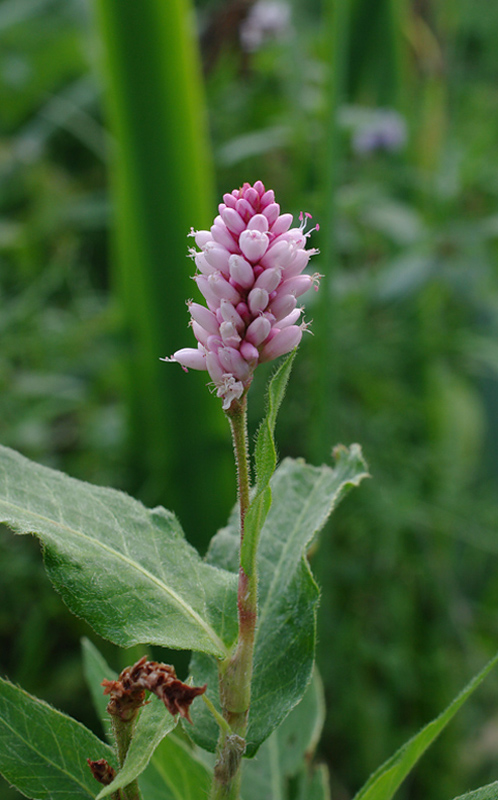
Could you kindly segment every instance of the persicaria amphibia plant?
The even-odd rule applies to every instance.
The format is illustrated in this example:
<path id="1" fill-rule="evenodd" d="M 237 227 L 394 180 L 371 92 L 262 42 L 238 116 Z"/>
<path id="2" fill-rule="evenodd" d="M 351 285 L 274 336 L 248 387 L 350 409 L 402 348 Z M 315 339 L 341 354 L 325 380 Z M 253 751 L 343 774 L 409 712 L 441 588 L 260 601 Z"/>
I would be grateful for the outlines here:
<path id="1" fill-rule="evenodd" d="M 335 466 L 314 466 L 289 458 L 278 465 L 273 435 L 296 348 L 306 327 L 298 300 L 319 278 L 304 272 L 315 249 L 307 248 L 306 213 L 297 228 L 260 181 L 225 194 L 211 230 L 192 232 L 199 250 L 191 251 L 198 270 L 194 278 L 207 305 L 189 302 L 197 348 L 180 349 L 169 359 L 208 373 L 231 426 L 238 484 L 238 505 L 225 528 L 215 534 L 204 560 L 187 541 L 175 514 L 161 507 L 150 510 L 120 491 L 90 485 L 33 463 L 8 448 L 0 447 L 0 520 L 20 534 L 34 534 L 41 540 L 48 575 L 69 608 L 91 625 L 97 634 L 124 648 L 156 645 L 192 651 L 189 679 L 180 681 L 173 666 L 142 658 L 116 675 L 89 640 L 83 642 L 85 674 L 100 719 L 107 718 L 106 741 L 5 679 L 0 679 L 0 771 L 19 791 L 34 800 L 104 800 L 164 800 L 171 797 L 207 800 L 329 800 L 326 771 L 312 760 L 323 717 L 323 699 L 314 660 L 319 591 L 306 556 L 339 499 L 368 474 L 358 445 L 334 449 Z M 498 660 L 496 656 L 440 716 L 422 730 L 368 780 L 356 800 L 389 800 L 419 757 Z M 251 462 L 247 434 L 247 394 L 257 364 L 288 354 L 276 369 L 268 384 L 266 414 L 257 433 Z M 481 796 L 496 797 L 496 787 Z"/>
<path id="2" fill-rule="evenodd" d="M 198 343 L 197 348 L 184 348 L 175 352 L 170 360 L 177 361 L 185 368 L 207 370 L 225 409 L 229 409 L 232 401 L 240 399 L 249 386 L 257 365 L 288 353 L 298 345 L 307 326 L 304 322 L 299 323 L 303 309 L 297 306 L 297 299 L 318 281 L 319 275 L 302 274 L 311 256 L 319 251 L 305 248 L 312 230 L 306 231 L 306 222 L 312 215 L 300 213 L 300 227 L 291 227 L 294 218 L 288 213 L 281 214 L 273 190 L 266 191 L 262 181 L 257 181 L 252 187 L 249 183 L 224 195 L 218 215 L 210 229 L 190 232 L 201 252 L 190 250 L 199 272 L 193 277 L 208 307 L 189 301 L 192 328 Z"/>

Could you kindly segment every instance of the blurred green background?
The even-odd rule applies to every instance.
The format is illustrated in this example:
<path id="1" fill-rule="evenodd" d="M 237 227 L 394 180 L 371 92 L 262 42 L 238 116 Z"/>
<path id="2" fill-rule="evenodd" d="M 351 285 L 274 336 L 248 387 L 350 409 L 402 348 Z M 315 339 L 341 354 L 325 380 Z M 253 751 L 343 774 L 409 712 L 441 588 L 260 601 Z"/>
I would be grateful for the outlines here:
<path id="1" fill-rule="evenodd" d="M 330 709 L 320 753 L 330 766 L 333 798 L 348 800 L 375 767 L 443 707 L 498 648 L 498 151 L 498 6 L 486 0 L 308 0 L 199 0 L 195 8 L 180 0 L 0 0 L 0 441 L 36 460 L 88 481 L 124 488 L 149 504 L 162 503 L 178 512 L 189 538 L 202 552 L 235 501 L 229 435 L 219 404 L 205 389 L 206 376 L 162 364 L 158 358 L 192 342 L 184 300 L 195 294 L 187 252 L 189 228 L 208 226 L 222 193 L 259 178 L 274 189 L 284 211 L 310 211 L 321 226 L 312 243 L 321 249 L 312 266 L 324 275 L 320 291 L 306 302 L 315 337 L 304 337 L 278 428 L 280 455 L 304 455 L 315 464 L 329 458 L 334 442 L 361 442 L 374 478 L 343 503 L 312 559 L 323 589 L 318 656 Z M 90 629 L 70 616 L 45 579 L 38 544 L 0 530 L 0 669 L 8 677 L 97 729 L 82 682 L 78 639 Z M 399 795 L 414 800 L 445 800 L 498 777 L 498 677 L 492 678 L 429 753 Z M 251 391 L 251 430 L 261 416 L 266 373 L 263 368 Z M 98 642 L 115 668 L 121 668 L 135 657 Z M 1 799 L 19 797 L 1 783 Z M 185 672 L 186 655 L 175 659 Z"/>

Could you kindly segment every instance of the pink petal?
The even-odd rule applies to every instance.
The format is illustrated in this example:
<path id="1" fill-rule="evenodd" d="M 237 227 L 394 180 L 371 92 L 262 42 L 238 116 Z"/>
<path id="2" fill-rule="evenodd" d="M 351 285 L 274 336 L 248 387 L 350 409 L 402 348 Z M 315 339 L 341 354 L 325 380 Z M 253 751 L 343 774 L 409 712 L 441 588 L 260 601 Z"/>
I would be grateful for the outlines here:
<path id="1" fill-rule="evenodd" d="M 268 319 L 262 316 L 259 316 L 249 325 L 246 332 L 245 339 L 247 341 L 256 347 L 260 345 L 268 336 L 272 326 Z"/>
<path id="2" fill-rule="evenodd" d="M 239 247 L 245 257 L 251 262 L 257 262 L 263 256 L 267 249 L 269 244 L 269 239 L 266 233 L 256 230 L 247 230 L 242 232 L 239 238 Z"/>
<path id="3" fill-rule="evenodd" d="M 302 331 L 300 326 L 290 326 L 279 331 L 263 348 L 260 354 L 260 362 L 273 360 L 293 350 L 299 343 L 302 337 Z"/>
<path id="4" fill-rule="evenodd" d="M 185 367 L 197 370 L 207 370 L 206 361 L 206 356 L 203 350 L 190 348 L 184 348 L 177 351 L 173 354 L 172 359 L 176 361 Z"/>
<path id="5" fill-rule="evenodd" d="M 253 315 L 257 315 L 260 312 L 265 310 L 268 304 L 269 300 L 269 296 L 267 291 L 263 289 L 257 288 L 250 291 L 248 298 L 248 302 L 250 311 Z"/>

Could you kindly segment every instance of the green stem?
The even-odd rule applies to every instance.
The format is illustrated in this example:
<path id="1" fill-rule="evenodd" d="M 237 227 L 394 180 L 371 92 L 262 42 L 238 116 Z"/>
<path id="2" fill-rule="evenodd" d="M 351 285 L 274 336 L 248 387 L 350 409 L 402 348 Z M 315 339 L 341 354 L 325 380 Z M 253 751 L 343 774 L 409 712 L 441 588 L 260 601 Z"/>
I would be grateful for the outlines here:
<path id="1" fill-rule="evenodd" d="M 129 720 L 124 720 L 118 716 L 111 715 L 112 726 L 117 752 L 120 769 L 122 769 L 125 762 L 127 753 L 132 739 L 136 717 L 139 709 Z M 142 800 L 137 780 L 136 779 L 129 784 L 121 789 L 122 800 Z"/>
<path id="2" fill-rule="evenodd" d="M 241 773 L 240 769 L 242 756 L 245 750 L 245 739 L 250 702 L 255 633 L 257 618 L 257 574 L 254 568 L 249 576 L 240 565 L 239 570 L 238 605 L 238 621 L 239 625 L 237 645 L 231 657 L 220 665 L 220 698 L 224 718 L 230 727 L 231 733 L 227 734 L 225 730 L 221 730 L 217 753 L 217 762 L 215 766 L 211 800 L 237 800 L 240 791 Z M 240 540 L 243 541 L 245 517 L 250 501 L 250 483 L 247 432 L 247 404 L 245 395 L 239 402 L 233 402 L 227 414 L 231 427 L 237 473 L 239 506 L 240 512 Z"/>
<path id="3" fill-rule="evenodd" d="M 244 525 L 245 515 L 249 506 L 250 500 L 250 485 L 249 462 L 247 430 L 247 394 L 239 401 L 233 402 L 227 414 L 230 423 L 233 443 L 237 474 L 238 495 L 240 514 L 240 533 L 242 542 L 244 535 Z"/>

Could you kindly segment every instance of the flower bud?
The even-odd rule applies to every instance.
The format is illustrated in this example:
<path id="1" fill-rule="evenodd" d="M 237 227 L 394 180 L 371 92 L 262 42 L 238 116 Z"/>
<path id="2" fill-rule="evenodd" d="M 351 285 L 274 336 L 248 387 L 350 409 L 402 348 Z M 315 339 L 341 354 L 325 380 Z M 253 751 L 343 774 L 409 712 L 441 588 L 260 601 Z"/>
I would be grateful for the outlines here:
<path id="1" fill-rule="evenodd" d="M 262 349 L 260 355 L 260 361 L 263 362 L 272 360 L 288 353 L 298 345 L 302 337 L 302 329 L 298 326 L 290 326 L 278 331 L 274 337 Z"/>
<path id="2" fill-rule="evenodd" d="M 269 244 L 269 239 L 267 234 L 257 230 L 244 230 L 239 238 L 239 246 L 244 256 L 251 262 L 257 262 L 263 256 L 267 249 Z"/>

